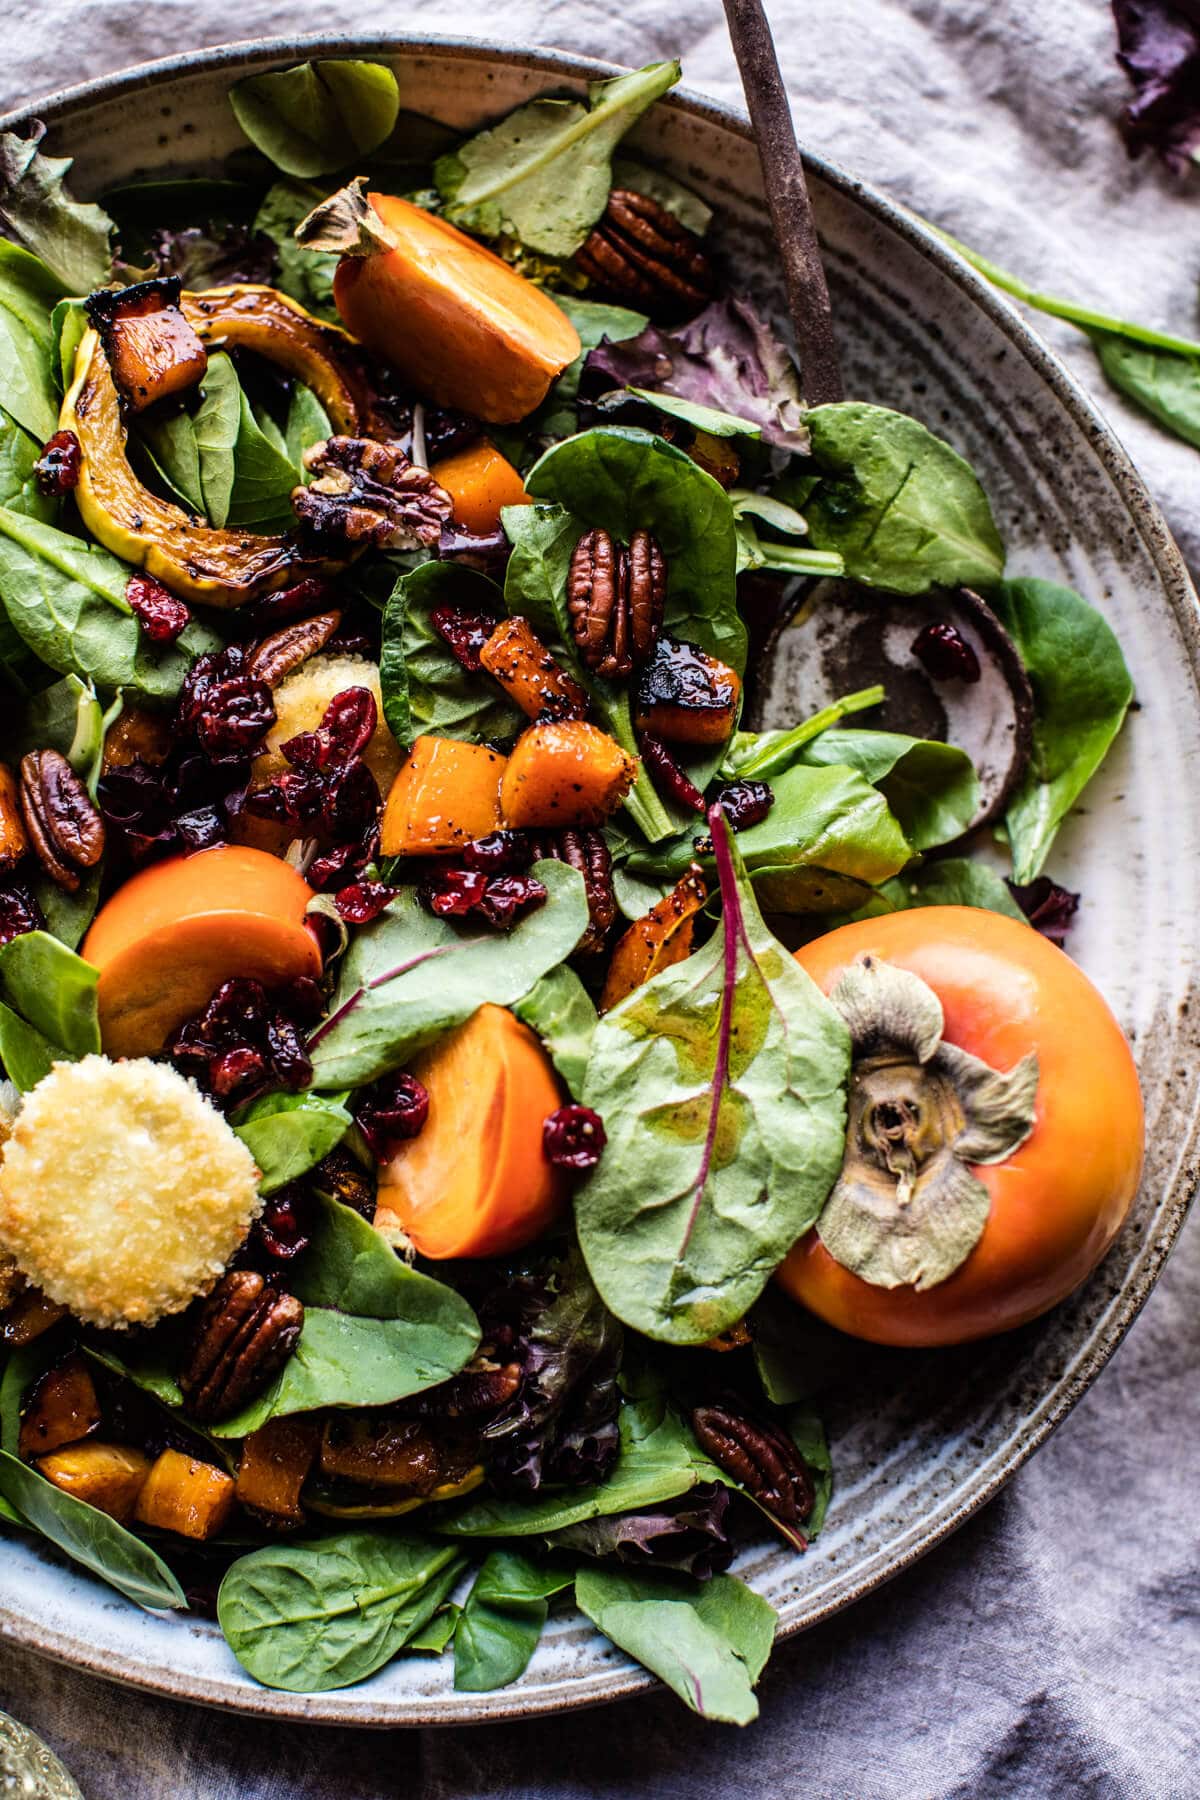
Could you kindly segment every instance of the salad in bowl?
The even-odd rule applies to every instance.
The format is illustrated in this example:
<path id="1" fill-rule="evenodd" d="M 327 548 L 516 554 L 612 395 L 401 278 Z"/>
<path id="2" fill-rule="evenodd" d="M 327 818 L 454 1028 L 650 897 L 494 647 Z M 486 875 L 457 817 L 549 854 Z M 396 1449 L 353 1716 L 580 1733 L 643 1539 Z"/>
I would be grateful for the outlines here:
<path id="1" fill-rule="evenodd" d="M 467 139 L 400 111 L 388 68 L 339 59 L 244 79 L 229 97 L 253 153 L 222 177 L 127 186 L 84 205 L 39 137 L 1 139 L 0 654 L 8 695 L 0 756 L 0 1519 L 41 1537 L 144 1608 L 215 1614 L 234 1657 L 263 1685 L 309 1693 L 361 1682 L 398 1655 L 449 1655 L 459 1689 L 493 1690 L 524 1673 L 551 1608 L 572 1605 L 705 1715 L 744 1723 L 775 1632 L 773 1608 L 729 1570 L 739 1540 L 774 1532 L 799 1556 L 822 1528 L 834 1474 L 821 1420 L 798 1399 L 788 1333 L 807 1316 L 879 1345 L 952 1347 L 1033 1320 L 1079 1286 L 1120 1230 L 1142 1169 L 1142 1105 L 1130 1050 L 1102 997 L 1062 949 L 1077 898 L 1051 874 L 1055 835 L 1119 731 L 1133 692 L 1117 639 L 1088 598 L 1038 578 L 1011 579 L 984 488 L 950 443 L 870 397 L 811 407 L 786 337 L 710 249 L 708 205 L 668 173 L 622 154 L 624 133 L 679 77 L 669 63 L 594 84 L 585 100 L 538 99 Z M 783 628 L 805 706 L 782 728 L 755 730 L 757 694 Z"/>

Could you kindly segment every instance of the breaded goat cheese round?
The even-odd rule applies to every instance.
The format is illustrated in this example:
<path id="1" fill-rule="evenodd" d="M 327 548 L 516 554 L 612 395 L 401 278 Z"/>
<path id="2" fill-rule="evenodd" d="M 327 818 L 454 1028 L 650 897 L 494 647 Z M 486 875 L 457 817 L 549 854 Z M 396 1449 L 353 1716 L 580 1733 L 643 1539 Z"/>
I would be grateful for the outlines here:
<path id="1" fill-rule="evenodd" d="M 0 1163 L 0 1251 L 7 1251 L 31 1281 L 82 1321 L 104 1327 L 147 1325 L 181 1310 L 215 1284 L 261 1208 L 254 1159 L 220 1114 L 177 1071 L 141 1058 L 118 1062 L 91 1054 L 77 1063 L 59 1063 L 26 1096 Z"/>

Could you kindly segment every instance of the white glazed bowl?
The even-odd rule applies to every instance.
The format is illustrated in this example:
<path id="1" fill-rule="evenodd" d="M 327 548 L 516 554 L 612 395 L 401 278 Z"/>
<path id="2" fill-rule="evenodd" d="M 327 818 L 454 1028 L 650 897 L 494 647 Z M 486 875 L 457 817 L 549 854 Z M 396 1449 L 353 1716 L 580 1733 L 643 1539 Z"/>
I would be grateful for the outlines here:
<path id="1" fill-rule="evenodd" d="M 1044 1320 L 999 1340 L 943 1353 L 884 1352 L 836 1339 L 822 1405 L 832 1435 L 838 1483 L 827 1527 L 805 1558 L 765 1544 L 746 1551 L 736 1566 L 778 1609 L 785 1634 L 811 1625 L 883 1583 L 959 1525 L 1041 1444 L 1102 1368 L 1148 1295 L 1183 1220 L 1194 1182 L 1197 1131 L 1196 978 L 1200 920 L 1200 812 L 1165 774 L 1200 768 L 1197 599 L 1162 519 L 1118 442 L 1053 355 L 1008 306 L 908 213 L 835 168 L 813 160 L 809 178 L 827 254 L 849 394 L 910 411 L 955 444 L 981 474 L 1010 550 L 1010 570 L 1071 584 L 1107 613 L 1131 664 L 1140 706 L 1055 851 L 1054 866 L 1084 896 L 1070 948 L 1106 994 L 1134 1043 L 1147 1103 L 1149 1151 L 1143 1188 L 1124 1233 L 1085 1288 Z M 236 1665 L 214 1624 L 143 1614 L 33 1541 L 4 1538 L 0 1625 L 10 1638 L 85 1669 L 164 1694 L 271 1716 L 382 1726 L 493 1720 L 605 1701 L 651 1682 L 577 1616 L 554 1619 L 522 1680 L 491 1695 L 454 1692 L 449 1659 L 400 1658 L 359 1688 L 301 1697 L 260 1688 Z M 76 157 L 75 186 L 88 195 L 133 178 L 200 172 L 243 144 L 226 98 L 232 80 L 314 54 L 376 57 L 396 70 L 403 106 L 468 130 L 540 92 L 575 89 L 612 69 L 570 58 L 466 42 L 399 37 L 259 43 L 174 58 L 60 94 L 0 125 L 21 130 L 36 115 L 50 125 L 49 148 Z M 697 187 L 717 208 L 720 244 L 741 279 L 778 312 L 783 309 L 753 146 L 743 117 L 684 92 L 658 105 L 633 134 L 638 149 Z M 786 636 L 770 684 L 777 722 L 790 722 Z"/>

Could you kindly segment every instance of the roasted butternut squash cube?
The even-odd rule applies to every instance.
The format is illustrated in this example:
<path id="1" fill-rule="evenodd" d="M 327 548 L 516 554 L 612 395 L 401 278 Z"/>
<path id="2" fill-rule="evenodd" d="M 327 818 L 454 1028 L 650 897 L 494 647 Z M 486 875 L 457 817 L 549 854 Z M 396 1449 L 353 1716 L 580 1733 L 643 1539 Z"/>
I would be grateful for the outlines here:
<path id="1" fill-rule="evenodd" d="M 155 1461 L 138 1497 L 135 1514 L 138 1523 L 200 1541 L 214 1537 L 228 1520 L 235 1502 L 235 1484 L 232 1477 L 216 1466 L 173 1450 L 166 1450 Z"/>
<path id="2" fill-rule="evenodd" d="M 17 1289 L 11 1297 L 0 1319 L 0 1348 L 17 1349 L 31 1343 L 66 1316 L 67 1308 L 51 1301 L 39 1288 L 27 1284 Z"/>
<path id="3" fill-rule="evenodd" d="M 500 789 L 508 759 L 488 747 L 430 735 L 418 736 L 388 795 L 381 828 L 381 848 L 384 855 L 428 854 L 454 851 L 466 843 L 501 828 Z"/>
<path id="4" fill-rule="evenodd" d="M 173 744 L 170 714 L 155 713 L 133 705 L 126 706 L 105 734 L 103 749 L 102 771 L 105 775 L 115 768 L 124 768 L 137 761 L 157 767 L 164 762 Z"/>
<path id="5" fill-rule="evenodd" d="M 737 719 L 742 684 L 735 670 L 692 643 L 663 636 L 659 641 L 653 658 L 646 666 L 639 681 L 636 699 L 636 722 L 640 731 L 680 744 L 712 745 L 724 742 L 733 732 Z"/>
<path id="6" fill-rule="evenodd" d="M 37 1466 L 42 1475 L 62 1491 L 99 1509 L 123 1524 L 128 1524 L 134 1516 L 139 1496 L 150 1472 L 150 1459 L 143 1452 L 129 1447 L 90 1440 L 51 1452 L 38 1460 Z"/>
<path id="7" fill-rule="evenodd" d="M 468 531 L 479 534 L 490 534 L 500 527 L 502 510 L 505 506 L 529 504 L 530 500 L 518 471 L 490 442 L 485 440 L 433 462 L 430 470 L 438 484 L 449 493 L 454 504 L 453 520 Z"/>
<path id="8" fill-rule="evenodd" d="M 0 763 L 0 874 L 11 870 L 27 852 L 28 844 L 19 797 L 18 781 L 10 765 Z"/>
<path id="9" fill-rule="evenodd" d="M 139 413 L 165 398 L 197 386 L 207 371 L 207 351 L 180 308 L 181 284 L 178 276 L 148 280 L 119 290 L 99 289 L 84 301 L 85 312 L 96 331 L 126 412 Z"/>
<path id="10" fill-rule="evenodd" d="M 304 1523 L 305 1515 L 299 1497 L 316 1455 L 320 1433 L 317 1421 L 308 1415 L 271 1420 L 244 1441 L 236 1483 L 236 1496 L 240 1504 L 271 1526 L 290 1526 Z"/>
<path id="11" fill-rule="evenodd" d="M 588 709 L 588 696 L 578 682 L 560 665 L 534 632 L 528 620 L 519 616 L 506 619 L 498 625 L 480 651 L 480 662 L 528 717 L 537 722 L 583 717 Z"/>
<path id="12" fill-rule="evenodd" d="M 508 760 L 501 789 L 501 810 L 505 826 L 515 829 L 551 829 L 599 826 L 621 803 L 636 779 L 637 763 L 610 735 L 583 719 L 533 725 L 523 733 Z"/>
<path id="13" fill-rule="evenodd" d="M 18 1448 L 20 1457 L 27 1461 L 88 1436 L 100 1423 L 101 1411 L 94 1383 L 82 1356 L 73 1355 L 46 1372 L 34 1385 L 20 1426 Z"/>

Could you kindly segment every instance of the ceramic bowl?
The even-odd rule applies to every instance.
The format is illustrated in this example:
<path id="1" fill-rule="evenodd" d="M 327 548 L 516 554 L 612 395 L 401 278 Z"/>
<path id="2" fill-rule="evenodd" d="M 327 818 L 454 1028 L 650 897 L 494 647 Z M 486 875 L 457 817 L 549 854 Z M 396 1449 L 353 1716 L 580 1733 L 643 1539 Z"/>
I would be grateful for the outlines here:
<path id="1" fill-rule="evenodd" d="M 1184 802 L 1176 775 L 1200 766 L 1197 600 L 1162 519 L 1120 445 L 1057 360 L 1012 310 L 909 213 L 835 167 L 813 158 L 810 175 L 839 325 L 848 393 L 911 412 L 951 440 L 981 474 L 1018 573 L 1035 573 L 1076 587 L 1104 611 L 1119 635 L 1134 674 L 1140 706 L 1054 853 L 1054 870 L 1083 896 L 1071 950 L 1104 991 L 1134 1043 L 1147 1103 L 1150 1148 L 1143 1189 L 1121 1238 L 1084 1289 L 1042 1321 L 999 1340 L 941 1353 L 889 1353 L 831 1339 L 821 1400 L 835 1449 L 838 1487 L 826 1530 L 803 1559 L 766 1544 L 745 1551 L 736 1568 L 777 1607 L 785 1635 L 810 1627 L 904 1569 L 981 1506 L 1046 1438 L 1099 1373 L 1147 1297 L 1180 1226 L 1193 1187 L 1197 1131 L 1197 1007 L 1190 1012 L 1200 937 L 1200 809 Z M 491 1695 L 455 1693 L 448 1659 L 400 1658 L 362 1686 L 308 1698 L 263 1690 L 239 1669 L 213 1625 L 190 1618 L 145 1616 L 35 1543 L 5 1538 L 0 1623 L 12 1639 L 86 1669 L 160 1693 L 270 1716 L 381 1726 L 496 1720 L 594 1703 L 644 1687 L 650 1680 L 574 1615 L 553 1620 L 524 1678 Z M 76 185 L 88 194 L 141 176 L 202 172 L 242 142 L 226 98 L 231 81 L 314 54 L 376 57 L 394 67 L 405 106 L 468 130 L 540 92 L 571 90 L 614 70 L 568 57 L 463 42 L 393 38 L 261 43 L 171 59 L 59 94 L 1 125 L 23 128 L 33 114 L 47 120 L 53 152 L 76 157 Z M 684 92 L 658 105 L 633 134 L 638 150 L 698 188 L 718 211 L 720 247 L 741 280 L 778 311 L 782 303 L 753 146 L 744 117 Z M 791 722 L 786 636 L 767 685 L 778 722 Z"/>

